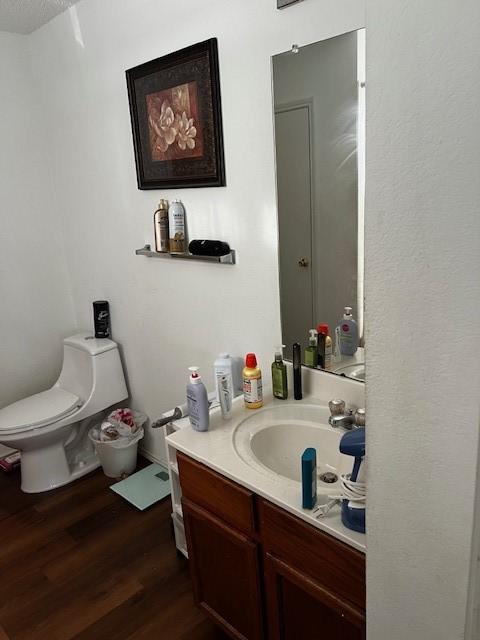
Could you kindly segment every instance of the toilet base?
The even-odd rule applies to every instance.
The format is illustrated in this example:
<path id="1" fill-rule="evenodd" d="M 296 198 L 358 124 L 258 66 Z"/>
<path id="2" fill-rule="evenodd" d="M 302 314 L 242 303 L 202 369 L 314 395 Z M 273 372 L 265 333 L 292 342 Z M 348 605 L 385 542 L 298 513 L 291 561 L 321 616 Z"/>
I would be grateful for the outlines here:
<path id="1" fill-rule="evenodd" d="M 100 467 L 100 462 L 93 446 L 88 437 L 88 431 L 92 425 L 98 418 L 97 414 L 87 419 L 54 429 L 40 429 L 21 434 L 13 434 L 9 438 L 3 437 L 1 442 L 21 451 L 21 489 L 26 493 L 38 493 L 48 491 L 67 484 Z"/>
<path id="2" fill-rule="evenodd" d="M 65 449 L 62 443 L 51 447 L 28 451 L 23 451 L 21 455 L 21 490 L 26 493 L 38 493 L 52 490 L 65 485 L 91 472 L 100 467 L 100 462 L 95 452 L 89 452 L 88 457 L 72 463 L 68 462 Z"/>

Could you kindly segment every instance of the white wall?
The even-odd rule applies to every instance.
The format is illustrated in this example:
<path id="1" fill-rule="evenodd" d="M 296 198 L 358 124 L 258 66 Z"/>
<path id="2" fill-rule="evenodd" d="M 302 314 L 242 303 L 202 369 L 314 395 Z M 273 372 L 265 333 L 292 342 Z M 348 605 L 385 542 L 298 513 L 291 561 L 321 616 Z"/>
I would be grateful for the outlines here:
<path id="1" fill-rule="evenodd" d="M 183 400 L 187 366 L 200 364 L 208 383 L 212 384 L 211 364 L 219 350 L 241 355 L 250 350 L 258 353 L 266 378 L 280 332 L 277 266 L 277 243 L 270 55 L 289 49 L 294 41 L 301 45 L 364 26 L 363 2 L 349 0 L 340 4 L 331 0 L 305 2 L 284 11 L 276 11 L 274 0 L 225 0 L 161 2 L 154 0 L 84 0 L 31 36 L 31 49 L 37 81 L 47 119 L 58 201 L 66 238 L 76 311 L 80 325 L 90 326 L 91 300 L 104 297 L 111 302 L 113 336 L 122 344 L 134 404 L 154 417 Z M 143 192 L 137 190 L 124 70 L 138 64 L 213 36 L 218 37 L 227 181 L 227 187 Z M 235 267 L 167 261 L 134 256 L 134 249 L 152 241 L 152 219 L 159 197 L 181 198 L 186 206 L 190 237 L 209 237 L 227 240 L 238 252 L 238 263 Z M 146 448 L 156 456 L 164 456 L 159 433 L 147 435 Z"/>
<path id="2" fill-rule="evenodd" d="M 62 349 L 61 339 L 75 327 L 73 304 L 68 281 L 64 247 L 59 228 L 46 146 L 46 133 L 43 114 L 33 85 L 27 37 L 0 32 L 0 103 L 1 107 L 0 130 L 0 334 L 0 407 L 46 388 L 53 383 L 60 370 Z"/>
<path id="3" fill-rule="evenodd" d="M 457 3 L 446 0 L 428 0 L 414 3 L 406 0 L 367 0 L 367 132 L 366 295 L 367 393 L 369 477 L 367 591 L 369 640 L 456 640 L 464 637 L 478 444 L 480 369 L 479 346 L 480 334 L 480 180 L 480 84 L 480 6 L 476 0 Z"/>

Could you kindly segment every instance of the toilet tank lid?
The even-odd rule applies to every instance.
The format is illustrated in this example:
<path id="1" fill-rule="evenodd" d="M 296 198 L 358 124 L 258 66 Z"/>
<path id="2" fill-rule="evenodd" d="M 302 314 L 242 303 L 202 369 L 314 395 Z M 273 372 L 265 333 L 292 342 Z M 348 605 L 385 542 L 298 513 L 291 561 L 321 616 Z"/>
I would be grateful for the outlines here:
<path id="1" fill-rule="evenodd" d="M 113 349 L 117 348 L 117 344 L 113 341 L 109 339 L 101 339 L 95 338 L 92 332 L 87 332 L 85 331 L 64 339 L 64 344 L 85 351 L 93 356 L 100 354 Z"/>

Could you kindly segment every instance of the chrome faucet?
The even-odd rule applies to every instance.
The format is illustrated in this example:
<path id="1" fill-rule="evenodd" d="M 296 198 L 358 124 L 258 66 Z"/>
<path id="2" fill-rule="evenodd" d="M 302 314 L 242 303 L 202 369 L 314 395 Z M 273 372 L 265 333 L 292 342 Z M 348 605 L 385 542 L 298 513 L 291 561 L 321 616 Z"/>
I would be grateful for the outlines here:
<path id="1" fill-rule="evenodd" d="M 352 411 L 348 409 L 347 413 L 333 416 L 329 416 L 329 424 L 335 428 L 342 427 L 345 429 L 350 430 L 354 428 L 354 416 Z"/>
<path id="2" fill-rule="evenodd" d="M 365 409 L 346 409 L 345 401 L 338 399 L 334 399 L 329 402 L 329 406 L 331 414 L 329 418 L 329 424 L 335 428 L 341 427 L 347 430 L 350 430 L 361 426 L 365 426 Z"/>

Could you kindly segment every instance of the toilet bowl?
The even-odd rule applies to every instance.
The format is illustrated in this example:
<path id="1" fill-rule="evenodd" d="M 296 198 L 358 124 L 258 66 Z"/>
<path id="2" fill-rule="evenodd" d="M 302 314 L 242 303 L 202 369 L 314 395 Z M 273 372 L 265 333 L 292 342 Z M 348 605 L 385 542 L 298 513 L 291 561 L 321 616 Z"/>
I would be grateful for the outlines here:
<path id="1" fill-rule="evenodd" d="M 30 493 L 47 491 L 66 484 L 88 473 L 99 466 L 98 458 L 88 437 L 88 430 L 100 412 L 127 398 L 128 394 L 117 344 L 109 339 L 96 339 L 86 331 L 67 338 L 63 342 L 63 366 L 58 380 L 50 389 L 18 401 L 0 410 L 0 443 L 21 451 L 22 491 Z"/>

